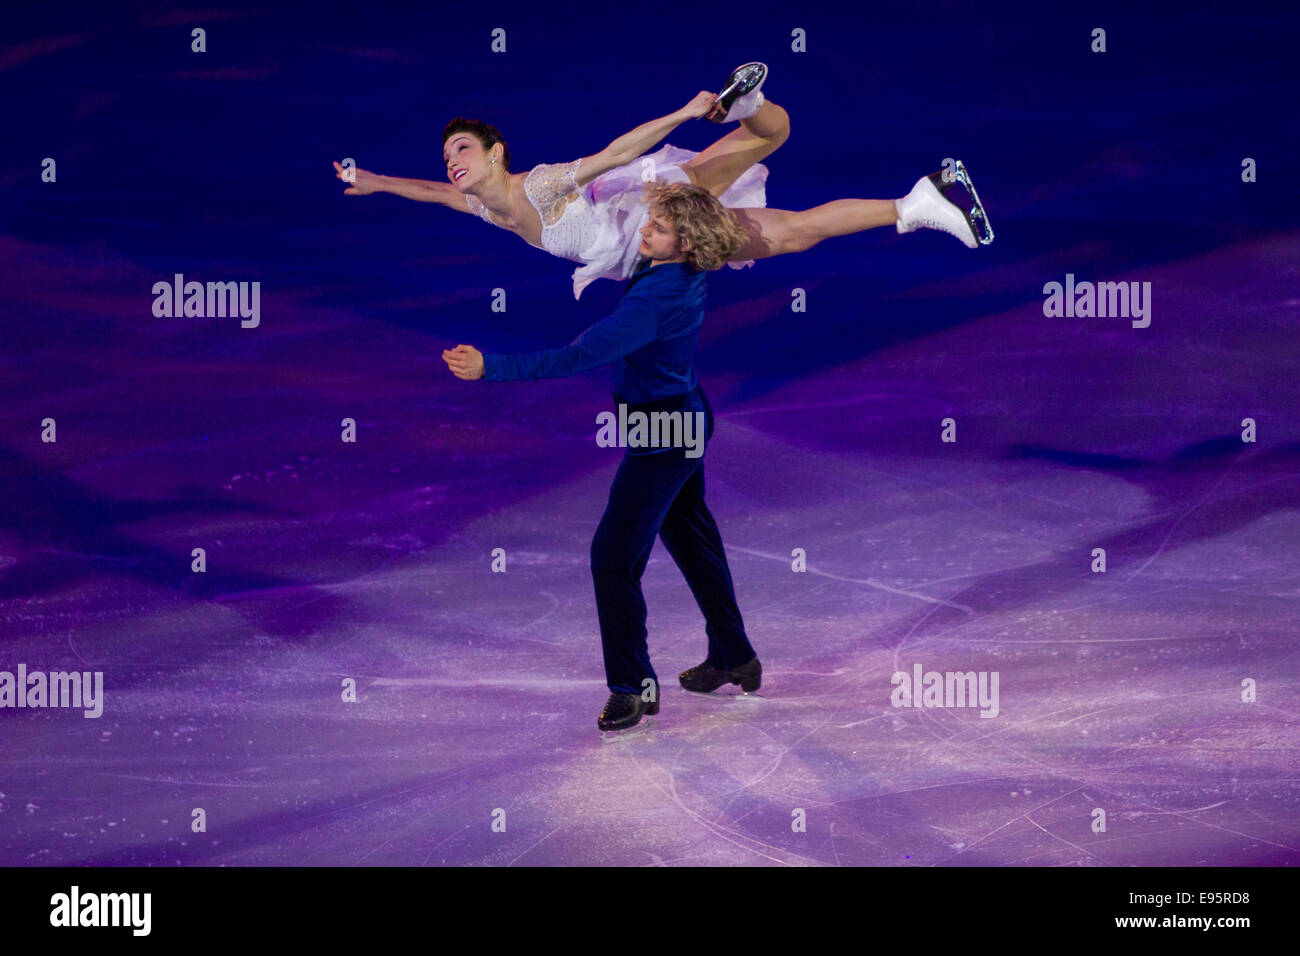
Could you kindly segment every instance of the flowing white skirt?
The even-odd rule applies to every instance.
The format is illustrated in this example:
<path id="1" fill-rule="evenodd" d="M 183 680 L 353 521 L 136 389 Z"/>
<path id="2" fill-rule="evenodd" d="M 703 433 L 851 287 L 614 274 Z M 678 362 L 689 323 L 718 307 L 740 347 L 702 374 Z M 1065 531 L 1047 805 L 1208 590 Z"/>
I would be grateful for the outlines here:
<path id="1" fill-rule="evenodd" d="M 604 173 L 584 187 L 586 196 L 594 210 L 595 217 L 592 241 L 581 251 L 580 258 L 586 264 L 573 273 L 575 299 L 579 298 L 583 289 L 597 278 L 628 279 L 637 263 L 641 229 L 649 218 L 649 211 L 642 197 L 644 182 L 654 179 L 668 183 L 689 183 L 690 179 L 681 167 L 699 153 L 665 144 L 659 150 L 642 156 L 632 162 Z M 769 170 L 760 163 L 750 167 L 719 198 L 727 208 L 766 207 L 765 185 Z M 754 260 L 727 262 L 733 270 L 753 266 Z"/>

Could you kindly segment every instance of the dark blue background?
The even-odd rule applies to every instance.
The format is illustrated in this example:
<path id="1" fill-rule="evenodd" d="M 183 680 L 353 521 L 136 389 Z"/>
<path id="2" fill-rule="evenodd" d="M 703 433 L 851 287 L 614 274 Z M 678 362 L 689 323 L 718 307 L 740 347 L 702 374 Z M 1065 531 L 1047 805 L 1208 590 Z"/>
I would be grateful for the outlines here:
<path id="1" fill-rule="evenodd" d="M 946 236 L 897 238 L 888 229 L 827 242 L 807 253 L 714 274 L 711 303 L 749 303 L 744 331 L 707 344 L 701 370 L 745 370 L 750 391 L 834 365 L 899 339 L 1041 297 L 1041 282 L 1072 272 L 1100 278 L 1290 227 L 1294 220 L 1296 14 L 1254 5 L 1043 5 L 707 4 L 691 7 L 512 3 L 385 7 L 377 4 L 209 8 L 189 14 L 87 3 L 7 12 L 2 81 L 7 147 L 0 227 L 12 235 L 89 255 L 112 250 L 164 276 L 180 271 L 313 289 L 320 305 L 355 307 L 359 321 L 414 324 L 431 332 L 431 351 L 464 340 L 495 350 L 559 345 L 607 312 L 621 292 L 617 283 L 599 281 L 575 304 L 568 277 L 573 267 L 473 218 L 389 196 L 344 197 L 329 163 L 350 155 L 365 169 L 442 180 L 440 130 L 453 115 L 481 116 L 506 135 L 516 171 L 591 154 L 639 123 L 673 111 L 702 89 L 718 89 L 735 64 L 761 58 L 772 68 L 765 91 L 793 117 L 791 139 L 769 159 L 768 206 L 798 210 L 840 197 L 896 197 L 951 155 L 970 167 L 997 230 L 996 244 L 973 255 Z M 815 328 L 789 320 L 789 289 L 816 286 L 820 312 Z M 728 128 L 694 120 L 667 137 L 676 146 L 700 150 Z M 967 276 L 939 297 L 903 302 L 896 295 L 917 283 Z M 10 305 L 4 332 L 14 346 L 43 333 Z M 981 281 L 981 275 L 1009 262 L 1026 265 L 1023 281 Z M 43 190 L 37 171 L 45 155 L 59 159 L 59 188 Z M 485 312 L 490 288 L 510 287 L 509 313 Z M 1244 156 L 1259 160 L 1259 183 L 1240 182 Z M 190 53 L 189 30 L 207 29 L 207 53 Z M 490 31 L 507 29 L 508 53 L 490 53 Z M 1090 53 L 1091 29 L 1107 29 L 1107 53 Z M 446 293 L 447 300 L 430 309 L 410 309 L 411 300 Z M 790 52 L 790 31 L 807 30 L 807 53 Z"/>

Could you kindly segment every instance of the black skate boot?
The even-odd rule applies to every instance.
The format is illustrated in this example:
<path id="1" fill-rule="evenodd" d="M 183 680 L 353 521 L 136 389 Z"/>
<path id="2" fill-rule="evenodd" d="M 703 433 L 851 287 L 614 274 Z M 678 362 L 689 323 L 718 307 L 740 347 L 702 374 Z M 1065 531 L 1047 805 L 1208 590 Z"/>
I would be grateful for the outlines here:
<path id="1" fill-rule="evenodd" d="M 709 693 L 726 683 L 739 684 L 743 692 L 749 693 L 760 688 L 762 670 L 760 661 L 756 657 L 749 662 L 733 670 L 719 670 L 704 662 L 680 674 L 679 679 L 682 687 L 692 692 Z"/>
<path id="2" fill-rule="evenodd" d="M 626 693 L 612 693 L 598 719 L 598 728 L 602 731 L 624 730 L 638 724 L 643 715 L 656 715 L 659 710 L 659 703 L 657 699 L 651 702 L 644 701 L 640 694 Z"/>
<path id="3" fill-rule="evenodd" d="M 724 123 L 747 118 L 755 114 L 763 106 L 764 98 L 760 88 L 765 80 L 767 72 L 767 66 L 760 62 L 751 62 L 738 67 L 731 75 L 712 112 L 706 115 L 707 119 L 717 123 Z"/>

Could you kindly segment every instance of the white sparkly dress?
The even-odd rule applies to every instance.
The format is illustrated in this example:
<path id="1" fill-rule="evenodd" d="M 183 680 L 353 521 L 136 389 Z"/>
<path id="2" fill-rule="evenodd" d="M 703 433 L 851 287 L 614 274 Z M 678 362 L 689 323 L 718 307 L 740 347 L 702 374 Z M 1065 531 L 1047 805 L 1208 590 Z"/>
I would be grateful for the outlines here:
<path id="1" fill-rule="evenodd" d="M 637 263 L 640 232 L 650 214 L 641 195 L 645 180 L 653 179 L 668 183 L 691 182 L 681 167 L 698 153 L 667 145 L 607 172 L 581 187 L 573 181 L 582 159 L 566 163 L 537 165 L 525 177 L 525 194 L 539 215 L 542 225 L 540 248 L 550 254 L 585 264 L 573 272 L 575 300 L 579 298 L 584 288 L 597 278 L 628 279 Z M 766 166 L 757 163 L 745 171 L 719 198 L 727 208 L 765 207 Z M 486 221 L 497 226 L 486 206 L 473 194 L 465 194 L 470 210 Z M 727 262 L 735 270 L 753 265 L 753 260 Z"/>

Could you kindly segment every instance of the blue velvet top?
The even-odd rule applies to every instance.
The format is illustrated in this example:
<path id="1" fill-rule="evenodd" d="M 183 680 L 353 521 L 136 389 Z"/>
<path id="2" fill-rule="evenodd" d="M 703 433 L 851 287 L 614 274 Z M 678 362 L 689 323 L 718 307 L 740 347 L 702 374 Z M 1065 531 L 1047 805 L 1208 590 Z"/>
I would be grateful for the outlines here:
<path id="1" fill-rule="evenodd" d="M 622 299 L 611 314 L 582 333 L 566 347 L 528 353 L 483 355 L 486 379 L 495 381 L 563 377 L 622 359 L 616 369 L 614 392 L 629 402 L 640 403 L 692 391 L 698 384 L 693 359 L 703 319 L 707 272 L 697 272 L 687 262 L 673 262 L 644 266 L 630 278 Z"/>

